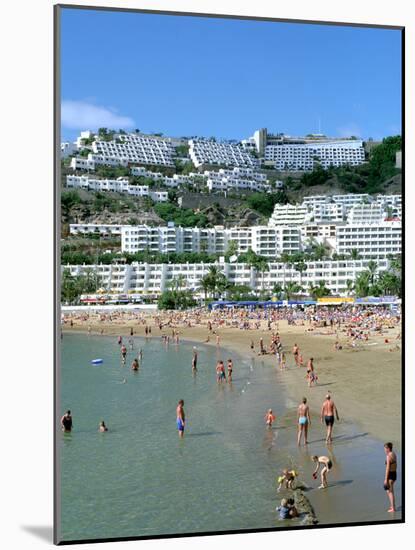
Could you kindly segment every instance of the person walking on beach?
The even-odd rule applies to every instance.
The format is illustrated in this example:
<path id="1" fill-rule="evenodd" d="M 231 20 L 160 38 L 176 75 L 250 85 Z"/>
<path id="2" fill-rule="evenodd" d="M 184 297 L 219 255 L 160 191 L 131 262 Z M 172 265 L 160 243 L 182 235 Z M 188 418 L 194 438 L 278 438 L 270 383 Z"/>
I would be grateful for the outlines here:
<path id="1" fill-rule="evenodd" d="M 185 422 L 184 401 L 183 399 L 179 400 L 178 405 L 176 409 L 176 422 L 179 435 L 179 438 L 183 438 L 184 436 Z"/>
<path id="2" fill-rule="evenodd" d="M 332 443 L 332 436 L 334 421 L 336 416 L 338 422 L 339 420 L 339 416 L 337 408 L 334 402 L 331 398 L 330 394 L 327 394 L 322 406 L 321 413 L 321 423 L 323 423 L 323 417 L 327 428 L 326 443 Z"/>
<path id="3" fill-rule="evenodd" d="M 321 466 L 322 467 L 321 474 L 321 485 L 317 488 L 322 489 L 328 487 L 327 478 L 327 474 L 332 467 L 332 462 L 330 458 L 326 456 L 321 456 L 319 457 L 315 455 L 311 457 L 312 461 L 316 463 L 316 467 L 312 475 L 314 479 L 317 479 L 318 472 Z"/>
<path id="4" fill-rule="evenodd" d="M 71 432 L 73 425 L 72 417 L 71 415 L 71 411 L 67 410 L 65 414 L 62 416 L 61 421 L 61 427 L 63 432 Z"/>
<path id="5" fill-rule="evenodd" d="M 397 478 L 397 458 L 395 453 L 393 450 L 393 444 L 390 442 L 386 442 L 384 446 L 386 456 L 385 465 L 385 471 L 384 488 L 387 493 L 388 498 L 390 503 L 390 507 L 387 511 L 390 513 L 394 513 L 396 510 L 395 505 L 394 484 Z"/>
<path id="6" fill-rule="evenodd" d="M 304 440 L 304 445 L 308 445 L 307 435 L 308 437 L 308 428 L 311 424 L 311 420 L 310 415 L 309 408 L 306 397 L 302 397 L 302 403 L 298 406 L 297 415 L 298 430 L 297 445 L 300 446 L 301 442 L 302 435 Z"/>
<path id="7" fill-rule="evenodd" d="M 300 366 L 299 361 L 299 348 L 297 344 L 295 343 L 293 347 L 292 352 L 294 357 L 295 363 L 298 367 Z"/>
<path id="8" fill-rule="evenodd" d="M 314 370 L 313 358 L 312 357 L 308 360 L 307 365 L 307 373 L 306 377 L 308 380 L 308 387 L 310 387 L 314 384 L 315 385 L 317 378 L 316 374 Z"/>

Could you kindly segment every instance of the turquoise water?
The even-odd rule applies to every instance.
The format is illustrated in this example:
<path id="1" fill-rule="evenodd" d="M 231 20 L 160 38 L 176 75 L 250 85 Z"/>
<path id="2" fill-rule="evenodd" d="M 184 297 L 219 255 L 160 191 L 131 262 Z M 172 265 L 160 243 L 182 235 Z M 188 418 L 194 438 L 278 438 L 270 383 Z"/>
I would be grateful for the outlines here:
<path id="1" fill-rule="evenodd" d="M 288 406 L 293 415 L 297 404 L 287 403 L 284 396 L 283 374 L 257 359 L 234 357 L 233 384 L 217 385 L 215 377 L 215 365 L 218 358 L 227 360 L 229 352 L 199 345 L 198 372 L 194 378 L 191 371 L 192 344 L 164 345 L 157 336 L 147 340 L 135 338 L 135 350 L 128 351 L 127 366 L 122 366 L 119 347 L 114 337 L 65 334 L 62 342 L 61 399 L 62 414 L 68 407 L 73 413 L 74 428 L 71 434 L 60 434 L 62 540 L 71 540 L 281 527 L 275 508 L 279 500 L 274 479 L 285 466 L 296 466 L 309 480 L 312 467 L 309 455 L 324 452 L 321 441 L 317 436 L 306 452 L 295 447 L 295 419 L 284 416 L 272 430 L 265 429 L 263 418 L 267 408 L 272 408 L 277 417 L 285 415 Z M 384 493 L 379 491 L 384 471 L 372 472 L 365 467 L 356 468 L 355 451 L 357 439 L 362 457 L 371 458 L 380 445 L 345 423 L 335 451 L 336 466 L 333 491 L 324 495 L 317 491 L 310 491 L 310 498 L 324 522 L 373 519 L 390 519 L 385 513 Z M 179 440 L 175 423 L 175 409 L 179 399 L 184 399 L 187 424 L 184 440 Z M 132 372 L 129 367 L 139 348 L 143 349 L 143 365 L 138 373 Z M 103 418 L 110 430 L 106 433 L 98 433 L 98 424 Z M 91 365 L 90 360 L 100 357 L 104 360 L 102 365 Z M 341 470 L 347 464 L 347 473 Z"/>

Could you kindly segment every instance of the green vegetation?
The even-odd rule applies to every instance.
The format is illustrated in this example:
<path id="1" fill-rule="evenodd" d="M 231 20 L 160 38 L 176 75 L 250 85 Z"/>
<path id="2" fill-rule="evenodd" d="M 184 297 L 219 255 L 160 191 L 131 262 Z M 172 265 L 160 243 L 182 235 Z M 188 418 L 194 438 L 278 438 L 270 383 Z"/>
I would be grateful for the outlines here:
<path id="1" fill-rule="evenodd" d="M 385 191 L 385 183 L 391 178 L 402 171 L 399 169 L 395 168 L 395 160 L 396 152 L 401 150 L 402 146 L 402 141 L 401 136 L 393 136 L 383 139 L 382 143 L 374 147 L 367 163 L 356 166 L 331 167 L 327 169 L 322 168 L 320 164 L 317 163 L 313 171 L 304 173 L 299 180 L 296 180 L 289 175 L 285 180 L 286 189 L 293 191 L 300 191 L 312 186 L 337 185 L 346 193 L 364 193 L 373 194 Z"/>
<path id="2" fill-rule="evenodd" d="M 208 218 L 203 214 L 194 213 L 192 209 L 185 208 L 181 208 L 171 203 L 159 203 L 154 206 L 155 211 L 164 221 L 173 221 L 176 225 L 186 227 L 208 227 Z"/>
<path id="3" fill-rule="evenodd" d="M 401 257 L 390 258 L 390 269 L 377 274 L 377 265 L 375 261 L 370 261 L 366 270 L 357 276 L 353 284 L 347 284 L 351 294 L 352 289 L 357 297 L 394 295 L 401 297 L 402 291 L 401 264 Z"/>
<path id="4" fill-rule="evenodd" d="M 84 249 L 79 247 L 75 249 L 73 247 L 64 245 L 61 251 L 61 265 L 72 265 L 83 264 L 88 265 L 101 264 L 108 265 L 112 263 L 116 260 L 124 259 L 127 264 L 134 262 L 142 262 L 152 264 L 185 263 L 215 263 L 218 259 L 219 255 L 211 255 L 204 253 L 170 253 L 166 254 L 160 253 L 151 253 L 147 251 L 139 252 L 132 254 L 115 251 L 107 252 L 96 248 Z M 110 246 L 106 246 L 103 240 L 101 248 L 111 248 Z"/>
<path id="5" fill-rule="evenodd" d="M 166 310 L 186 309 L 193 307 L 197 304 L 190 289 L 189 290 L 185 289 L 186 284 L 186 280 L 183 275 L 179 275 L 171 281 L 169 286 L 170 288 L 162 293 L 158 300 L 158 305 L 159 309 Z"/>
<path id="6" fill-rule="evenodd" d="M 181 145 L 176 147 L 175 150 L 178 157 L 188 157 L 189 151 L 189 145 L 185 144 L 187 145 Z"/>
<path id="7" fill-rule="evenodd" d="M 62 274 L 61 287 L 61 302 L 64 303 L 74 304 L 78 301 L 81 294 L 96 292 L 99 287 L 101 282 L 99 277 L 95 274 L 93 270 L 87 270 L 84 274 L 76 276 L 71 275 L 69 270 L 65 269 Z"/>
<path id="8" fill-rule="evenodd" d="M 246 200 L 246 203 L 249 207 L 266 216 L 270 216 L 273 212 L 275 204 L 279 203 L 282 204 L 286 204 L 288 201 L 285 191 L 279 191 L 275 193 L 254 193 L 248 196 Z"/>
<path id="9" fill-rule="evenodd" d="M 226 277 L 220 270 L 217 266 L 210 266 L 208 273 L 203 276 L 200 281 L 200 285 L 199 289 L 204 292 L 205 300 L 206 300 L 209 294 L 215 299 L 217 298 L 230 287 Z"/>

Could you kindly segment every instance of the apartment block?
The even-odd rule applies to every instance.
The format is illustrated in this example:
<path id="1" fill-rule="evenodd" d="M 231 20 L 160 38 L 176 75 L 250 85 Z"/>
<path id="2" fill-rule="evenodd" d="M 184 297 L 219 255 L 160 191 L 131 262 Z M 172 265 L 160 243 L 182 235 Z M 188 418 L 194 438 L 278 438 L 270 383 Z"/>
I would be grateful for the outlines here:
<path id="1" fill-rule="evenodd" d="M 189 140 L 189 155 L 194 165 L 198 168 L 205 165 L 218 165 L 246 167 L 254 167 L 258 166 L 258 161 L 251 153 L 247 151 L 239 144 L 227 142 L 218 142 L 211 140 L 206 140 L 199 139 L 195 140 Z"/>

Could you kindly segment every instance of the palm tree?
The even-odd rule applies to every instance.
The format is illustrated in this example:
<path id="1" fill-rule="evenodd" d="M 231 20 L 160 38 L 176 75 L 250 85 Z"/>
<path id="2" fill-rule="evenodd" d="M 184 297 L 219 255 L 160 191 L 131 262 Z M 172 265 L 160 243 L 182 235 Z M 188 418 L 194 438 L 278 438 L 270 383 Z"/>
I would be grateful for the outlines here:
<path id="1" fill-rule="evenodd" d="M 286 252 L 283 252 L 280 256 L 280 257 L 279 261 L 284 264 L 283 277 L 283 284 L 285 287 L 285 280 L 286 268 L 287 268 L 291 267 L 292 263 L 292 260 L 291 255 Z"/>
<path id="2" fill-rule="evenodd" d="M 303 261 L 295 264 L 294 265 L 294 269 L 299 272 L 300 276 L 300 286 L 302 286 L 302 273 L 307 270 L 307 264 Z"/>
<path id="3" fill-rule="evenodd" d="M 266 259 L 260 258 L 262 259 L 257 260 L 257 261 L 254 266 L 257 272 L 261 273 L 261 291 L 263 294 L 264 290 L 264 276 L 265 272 L 269 271 L 269 264 Z"/>
<path id="4" fill-rule="evenodd" d="M 310 284 L 309 288 L 310 292 L 310 294 L 314 300 L 315 300 L 324 296 L 331 294 L 330 288 L 326 287 L 326 286 L 324 281 L 320 280 L 317 284 L 318 285 L 314 285 Z"/>
<path id="5" fill-rule="evenodd" d="M 301 286 L 297 283 L 292 281 L 290 281 L 285 285 L 284 290 L 284 292 L 287 300 L 291 300 L 289 299 L 295 294 L 297 294 L 303 290 Z"/>
<path id="6" fill-rule="evenodd" d="M 200 290 L 204 292 L 204 298 L 205 302 L 206 302 L 208 294 L 211 290 L 211 280 L 208 274 L 205 274 L 200 280 L 198 290 Z"/>
<path id="7" fill-rule="evenodd" d="M 355 261 L 359 259 L 360 259 L 360 254 L 358 250 L 356 249 L 352 249 L 350 252 L 350 259 Z"/>
<path id="8" fill-rule="evenodd" d="M 313 245 L 313 249 L 312 253 L 314 258 L 314 260 L 319 261 L 327 257 L 330 249 L 329 246 L 323 243 L 316 243 L 318 244 Z"/>
<path id="9" fill-rule="evenodd" d="M 237 254 L 238 252 L 238 245 L 237 241 L 233 240 L 231 240 L 228 242 L 227 249 L 225 255 L 228 258 Z"/>
<path id="10" fill-rule="evenodd" d="M 347 295 L 350 296 L 354 290 L 355 289 L 354 284 L 355 283 L 351 280 L 349 278 L 346 282 L 346 287 Z"/>
<path id="11" fill-rule="evenodd" d="M 401 293 L 401 289 L 402 283 L 400 277 L 394 273 L 386 271 L 380 274 L 377 281 L 377 285 L 380 291 L 384 295 L 396 295 L 400 297 Z"/>
<path id="12" fill-rule="evenodd" d="M 275 283 L 272 290 L 273 294 L 275 295 L 277 299 L 280 299 L 283 293 L 283 286 L 279 283 Z"/>
<path id="13" fill-rule="evenodd" d="M 370 276 L 369 281 L 370 279 L 370 284 L 373 285 L 374 284 L 375 276 L 378 266 L 376 262 L 373 260 L 371 260 L 368 262 L 367 269 Z"/>
<path id="14" fill-rule="evenodd" d="M 370 287 L 370 273 L 367 271 L 363 272 L 362 272 L 356 277 L 355 282 L 355 292 L 356 296 L 360 297 L 364 297 L 368 296 Z"/>

